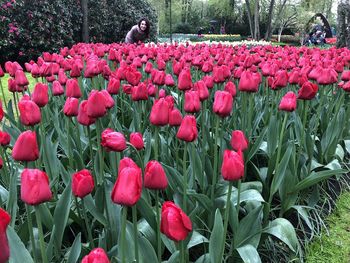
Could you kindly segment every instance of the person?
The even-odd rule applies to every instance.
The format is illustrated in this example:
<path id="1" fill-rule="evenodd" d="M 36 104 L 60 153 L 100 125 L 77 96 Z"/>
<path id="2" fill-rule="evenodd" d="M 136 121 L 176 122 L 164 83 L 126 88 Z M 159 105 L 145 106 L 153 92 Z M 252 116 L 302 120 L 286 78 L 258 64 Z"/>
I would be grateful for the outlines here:
<path id="1" fill-rule="evenodd" d="M 220 34 L 225 34 L 225 27 L 223 24 L 220 29 Z"/>
<path id="2" fill-rule="evenodd" d="M 127 34 L 125 38 L 125 43 L 129 43 L 134 44 L 132 43 L 137 43 L 140 41 L 142 42 L 149 37 L 150 25 L 150 23 L 148 19 L 146 18 L 141 18 L 138 22 L 138 24 L 133 26 Z"/>

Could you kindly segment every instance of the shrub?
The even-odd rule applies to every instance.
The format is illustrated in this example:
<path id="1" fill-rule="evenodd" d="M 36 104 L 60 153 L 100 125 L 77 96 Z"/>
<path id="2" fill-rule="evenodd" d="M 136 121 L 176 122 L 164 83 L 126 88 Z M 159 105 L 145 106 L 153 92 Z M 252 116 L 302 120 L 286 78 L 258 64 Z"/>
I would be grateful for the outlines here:
<path id="1" fill-rule="evenodd" d="M 207 41 L 226 41 L 230 42 L 239 41 L 242 39 L 240 35 L 213 35 L 203 34 L 205 35 L 198 36 L 194 36 L 190 37 L 190 41 L 194 42 Z"/>

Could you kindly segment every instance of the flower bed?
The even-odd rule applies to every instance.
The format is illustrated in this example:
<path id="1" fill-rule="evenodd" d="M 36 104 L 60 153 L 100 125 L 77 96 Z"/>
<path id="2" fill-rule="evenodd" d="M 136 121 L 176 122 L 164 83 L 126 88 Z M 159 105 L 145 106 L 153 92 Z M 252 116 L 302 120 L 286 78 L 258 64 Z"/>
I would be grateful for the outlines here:
<path id="1" fill-rule="evenodd" d="M 328 49 L 263 46 L 232 46 L 220 44 L 170 45 L 130 45 L 113 43 L 109 45 L 97 44 L 77 44 L 70 49 L 62 48 L 59 54 L 45 53 L 34 62 L 26 63 L 24 69 L 16 62 L 6 62 L 4 69 L 12 77 L 1 86 L 13 92 L 14 107 L 3 105 L 1 141 L 1 203 L 0 237 L 6 252 L 0 255 L 0 262 L 6 262 L 9 253 L 14 262 L 26 257 L 28 262 L 89 262 L 95 258 L 102 261 L 141 262 L 217 262 L 242 260 L 251 262 L 291 260 L 302 256 L 302 243 L 319 230 L 317 202 L 321 199 L 319 192 L 324 180 L 348 172 L 341 163 L 350 150 L 349 127 L 350 51 L 346 49 Z M 28 83 L 25 70 L 38 81 L 31 94 L 25 94 Z"/>

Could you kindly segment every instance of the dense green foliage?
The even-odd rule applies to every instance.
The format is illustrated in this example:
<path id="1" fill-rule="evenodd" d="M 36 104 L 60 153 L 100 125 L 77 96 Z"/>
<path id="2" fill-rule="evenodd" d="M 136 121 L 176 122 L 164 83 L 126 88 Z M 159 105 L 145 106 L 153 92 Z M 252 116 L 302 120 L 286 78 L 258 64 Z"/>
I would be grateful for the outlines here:
<path id="1" fill-rule="evenodd" d="M 33 59 L 40 55 L 44 51 L 54 52 L 65 46 L 70 46 L 74 43 L 81 41 L 82 9 L 81 11 L 80 1 L 72 0 L 63 0 L 51 1 L 45 0 L 31 1 L 17 0 L 19 1 L 7 0 L 2 0 L 0 3 L 0 47 L 1 52 L 0 59 L 1 64 L 7 60 L 26 61 Z M 90 41 L 95 42 L 103 42 L 107 43 L 123 41 L 126 33 L 141 17 L 147 16 L 152 24 L 151 36 L 154 36 L 155 32 L 156 16 L 154 11 L 146 1 L 88 1 L 89 12 L 88 16 L 89 20 Z"/>

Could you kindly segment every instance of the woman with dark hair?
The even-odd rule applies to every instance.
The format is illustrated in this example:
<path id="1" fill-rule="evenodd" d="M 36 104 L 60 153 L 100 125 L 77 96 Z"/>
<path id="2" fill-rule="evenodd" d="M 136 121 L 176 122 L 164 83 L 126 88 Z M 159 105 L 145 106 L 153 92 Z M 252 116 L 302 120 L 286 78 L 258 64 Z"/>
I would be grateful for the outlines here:
<path id="1" fill-rule="evenodd" d="M 146 18 L 141 18 L 138 23 L 138 24 L 133 26 L 129 32 L 127 34 L 125 39 L 125 43 L 138 43 L 139 41 L 143 42 L 145 39 L 149 37 L 150 25 L 150 23 L 148 19 Z"/>

